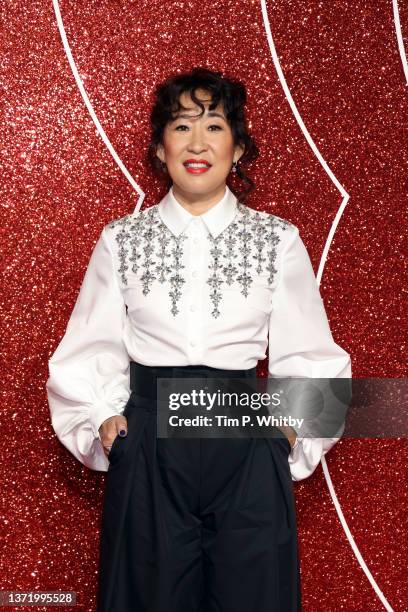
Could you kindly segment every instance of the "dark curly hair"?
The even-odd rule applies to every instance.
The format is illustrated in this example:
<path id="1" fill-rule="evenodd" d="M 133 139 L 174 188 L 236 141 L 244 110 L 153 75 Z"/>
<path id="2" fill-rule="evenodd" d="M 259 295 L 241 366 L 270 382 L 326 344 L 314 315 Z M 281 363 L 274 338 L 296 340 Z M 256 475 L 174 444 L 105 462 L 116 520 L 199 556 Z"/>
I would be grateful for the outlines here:
<path id="1" fill-rule="evenodd" d="M 205 107 L 196 97 L 195 93 L 197 89 L 207 90 L 211 95 L 211 102 L 208 109 L 212 110 L 221 102 L 233 136 L 234 146 L 241 146 L 245 149 L 236 167 L 236 176 L 244 182 L 244 188 L 237 193 L 233 185 L 228 185 L 240 202 L 244 202 L 249 194 L 255 188 L 255 184 L 241 167 L 259 156 L 259 150 L 253 138 L 247 130 L 244 108 L 247 98 L 246 88 L 244 84 L 235 79 L 226 77 L 222 72 L 209 70 L 203 67 L 195 67 L 188 73 L 170 75 L 165 81 L 157 85 L 154 91 L 156 98 L 150 116 L 152 130 L 150 142 L 148 148 L 147 159 L 153 169 L 154 174 L 161 179 L 166 178 L 168 190 L 173 183 L 164 165 L 157 156 L 156 151 L 158 144 L 163 144 L 163 135 L 165 127 L 172 120 L 181 107 L 179 97 L 184 92 L 189 92 L 192 99 L 201 109 L 200 117 L 205 111 Z"/>

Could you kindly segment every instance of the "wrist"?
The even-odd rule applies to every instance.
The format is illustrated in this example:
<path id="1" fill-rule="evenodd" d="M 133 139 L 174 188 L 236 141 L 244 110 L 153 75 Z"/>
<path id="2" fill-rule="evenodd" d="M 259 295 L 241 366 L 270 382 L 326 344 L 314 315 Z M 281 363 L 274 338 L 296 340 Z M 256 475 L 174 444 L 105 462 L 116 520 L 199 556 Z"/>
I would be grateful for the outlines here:
<path id="1" fill-rule="evenodd" d="M 296 442 L 297 436 L 297 435 L 294 429 L 290 426 L 277 426 L 278 429 L 285 435 L 289 442 L 292 448 L 293 448 Z"/>

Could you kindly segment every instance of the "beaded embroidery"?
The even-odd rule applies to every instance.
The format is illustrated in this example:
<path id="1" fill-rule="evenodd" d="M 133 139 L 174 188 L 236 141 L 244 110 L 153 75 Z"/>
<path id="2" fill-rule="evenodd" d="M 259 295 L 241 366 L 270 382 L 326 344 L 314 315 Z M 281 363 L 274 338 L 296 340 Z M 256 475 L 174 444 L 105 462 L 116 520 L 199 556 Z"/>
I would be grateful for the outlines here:
<path id="1" fill-rule="evenodd" d="M 222 287 L 225 282 L 229 287 L 235 282 L 239 284 L 243 295 L 248 298 L 255 271 L 259 276 L 264 269 L 269 273 L 267 279 L 269 286 L 273 282 L 275 274 L 276 247 L 280 240 L 277 227 L 286 230 L 292 223 L 274 215 L 254 211 L 241 203 L 237 203 L 237 211 L 235 217 L 225 230 L 215 238 L 209 233 L 211 259 L 209 266 L 210 273 L 207 282 L 210 287 L 210 298 L 214 307 L 211 313 L 215 319 L 220 315 L 219 305 L 222 299 Z M 183 233 L 176 237 L 162 221 L 158 211 L 158 205 L 154 205 L 137 216 L 127 215 L 108 224 L 110 228 L 120 227 L 115 237 L 118 246 L 119 274 L 124 285 L 128 284 L 129 268 L 142 282 L 144 295 L 148 294 L 155 280 L 162 284 L 168 282 L 170 286 L 171 313 L 175 316 L 179 313 L 178 305 L 185 280 L 181 272 L 185 267 L 182 263 L 183 255 L 183 243 L 187 236 Z M 143 272 L 138 275 L 139 269 Z"/>

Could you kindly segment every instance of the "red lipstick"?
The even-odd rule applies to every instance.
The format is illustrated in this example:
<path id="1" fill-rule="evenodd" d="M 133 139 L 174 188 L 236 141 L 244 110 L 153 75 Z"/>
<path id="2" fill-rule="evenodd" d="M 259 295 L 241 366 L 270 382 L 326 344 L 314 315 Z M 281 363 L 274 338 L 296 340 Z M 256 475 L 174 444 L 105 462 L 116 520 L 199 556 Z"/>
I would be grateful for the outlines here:
<path id="1" fill-rule="evenodd" d="M 209 170 L 211 165 L 207 160 L 203 159 L 195 159 L 191 158 L 193 159 L 188 159 L 183 162 L 183 164 L 188 172 L 194 174 L 201 174 Z"/>

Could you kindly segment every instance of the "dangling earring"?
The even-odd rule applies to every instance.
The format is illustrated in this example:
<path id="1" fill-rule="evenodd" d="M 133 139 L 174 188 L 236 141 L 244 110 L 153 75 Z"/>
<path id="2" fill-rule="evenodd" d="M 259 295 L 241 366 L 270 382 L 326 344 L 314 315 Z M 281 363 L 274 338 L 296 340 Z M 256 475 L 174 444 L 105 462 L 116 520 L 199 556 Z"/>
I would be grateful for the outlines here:
<path id="1" fill-rule="evenodd" d="M 237 172 L 237 163 L 238 162 L 234 161 L 232 167 L 232 172 L 235 173 Z"/>
<path id="2" fill-rule="evenodd" d="M 162 164 L 162 168 L 163 172 L 168 173 L 167 166 L 165 162 L 161 162 Z"/>

